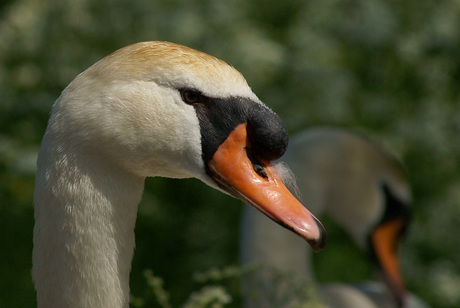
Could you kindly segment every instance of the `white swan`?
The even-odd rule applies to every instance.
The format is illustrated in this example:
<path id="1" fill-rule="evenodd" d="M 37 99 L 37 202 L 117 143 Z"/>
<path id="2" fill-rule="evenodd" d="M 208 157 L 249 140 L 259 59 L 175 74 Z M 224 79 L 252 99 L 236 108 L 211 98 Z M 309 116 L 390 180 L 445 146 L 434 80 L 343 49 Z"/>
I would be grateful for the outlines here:
<path id="1" fill-rule="evenodd" d="M 306 131 L 292 138 L 288 150 L 283 158 L 289 165 L 297 178 L 298 189 L 307 202 L 310 210 L 317 215 L 325 212 L 344 227 L 360 248 L 367 252 L 387 287 L 377 282 L 363 283 L 360 287 L 337 283 L 316 288 L 320 297 L 329 307 L 361 307 L 396 307 L 403 304 L 407 307 L 426 307 L 416 297 L 407 294 L 400 272 L 397 256 L 397 250 L 402 232 L 405 228 L 409 217 L 410 189 L 401 167 L 395 158 L 378 146 L 365 138 L 340 129 L 318 128 Z M 242 228 L 242 258 L 244 263 L 261 263 L 281 272 L 291 272 L 295 281 L 306 279 L 314 285 L 313 271 L 310 266 L 310 253 L 300 245 L 298 239 L 285 232 L 271 227 L 264 218 L 249 209 L 245 209 Z M 265 281 L 261 286 L 258 281 L 248 286 L 252 293 L 259 292 L 259 296 L 249 297 L 248 307 L 280 307 L 263 301 L 267 294 L 273 291 L 269 282 Z"/>
<path id="2" fill-rule="evenodd" d="M 39 307 L 129 307 L 129 274 L 134 245 L 134 228 L 137 210 L 146 176 L 160 176 L 178 178 L 195 177 L 207 184 L 239 198 L 259 209 L 271 218 L 302 236 L 317 250 L 324 245 L 324 231 L 320 223 L 283 186 L 269 161 L 282 156 L 287 145 L 287 132 L 280 119 L 253 94 L 242 75 L 224 62 L 208 55 L 183 46 L 165 42 L 143 42 L 123 48 L 104 58 L 76 77 L 63 92 L 53 108 L 39 154 L 35 193 L 35 218 L 33 260 L 33 273 Z"/>

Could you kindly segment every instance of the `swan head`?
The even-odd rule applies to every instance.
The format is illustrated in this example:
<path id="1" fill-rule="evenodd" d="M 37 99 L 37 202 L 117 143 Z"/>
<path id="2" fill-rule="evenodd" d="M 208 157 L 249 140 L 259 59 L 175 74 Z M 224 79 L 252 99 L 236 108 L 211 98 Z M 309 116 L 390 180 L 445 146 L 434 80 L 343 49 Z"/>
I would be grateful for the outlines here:
<path id="1" fill-rule="evenodd" d="M 53 108 L 44 144 L 54 143 L 56 148 L 67 148 L 71 152 L 115 168 L 120 168 L 138 177 L 157 176 L 177 178 L 195 177 L 209 185 L 243 200 L 258 209 L 277 222 L 303 237 L 317 250 L 324 246 L 325 232 L 320 222 L 291 195 L 275 172 L 270 162 L 284 154 L 288 143 L 287 130 L 279 117 L 261 102 L 251 90 L 243 76 L 231 66 L 216 58 L 184 46 L 166 42 L 142 42 L 123 48 L 104 58 L 76 77 L 63 92 Z"/>
<path id="2" fill-rule="evenodd" d="M 397 194 L 388 183 L 381 183 L 381 193 L 383 196 L 382 212 L 379 219 L 375 221 L 369 229 L 367 237 L 367 251 L 382 279 L 386 283 L 394 297 L 399 307 L 404 307 L 407 300 L 407 293 L 406 289 L 399 265 L 398 252 L 402 238 L 408 227 L 411 217 L 411 213 L 408 205 L 409 201 L 407 195 L 403 196 Z"/>

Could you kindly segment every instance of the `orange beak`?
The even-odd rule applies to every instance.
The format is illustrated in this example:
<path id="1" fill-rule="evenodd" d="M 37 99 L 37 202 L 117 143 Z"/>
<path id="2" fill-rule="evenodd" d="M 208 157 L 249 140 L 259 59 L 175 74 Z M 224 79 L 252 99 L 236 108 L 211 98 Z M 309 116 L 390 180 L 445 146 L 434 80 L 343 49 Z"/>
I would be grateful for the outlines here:
<path id="1" fill-rule="evenodd" d="M 326 235 L 324 228 L 317 218 L 302 205 L 290 192 L 284 184 L 268 160 L 259 159 L 260 164 L 255 165 L 248 156 L 247 150 L 250 146 L 246 128 L 247 123 L 239 125 L 233 130 L 225 141 L 221 144 L 208 164 L 214 179 L 218 183 L 231 194 L 259 210 L 276 222 L 291 230 L 308 241 L 312 248 L 317 251 L 324 247 Z"/>
<path id="2" fill-rule="evenodd" d="M 382 274 L 384 279 L 390 287 L 393 293 L 394 293 L 399 305 L 402 307 L 405 299 L 406 289 L 402 277 L 397 256 L 396 254 L 400 238 L 401 232 L 405 224 L 405 219 L 395 219 L 386 222 L 376 227 L 371 236 L 371 242 L 374 249 L 377 260 L 381 268 Z"/>

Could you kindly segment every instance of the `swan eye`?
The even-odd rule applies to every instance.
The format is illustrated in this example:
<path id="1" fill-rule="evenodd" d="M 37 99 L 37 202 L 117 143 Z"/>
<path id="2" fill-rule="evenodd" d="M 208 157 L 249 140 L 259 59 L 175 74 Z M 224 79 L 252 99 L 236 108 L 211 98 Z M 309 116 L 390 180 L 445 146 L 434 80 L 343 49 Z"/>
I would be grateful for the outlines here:
<path id="1" fill-rule="evenodd" d="M 185 89 L 187 90 L 182 90 L 180 91 L 182 99 L 185 103 L 189 104 L 193 104 L 197 103 L 200 99 L 201 95 L 199 92 L 193 90 Z"/>

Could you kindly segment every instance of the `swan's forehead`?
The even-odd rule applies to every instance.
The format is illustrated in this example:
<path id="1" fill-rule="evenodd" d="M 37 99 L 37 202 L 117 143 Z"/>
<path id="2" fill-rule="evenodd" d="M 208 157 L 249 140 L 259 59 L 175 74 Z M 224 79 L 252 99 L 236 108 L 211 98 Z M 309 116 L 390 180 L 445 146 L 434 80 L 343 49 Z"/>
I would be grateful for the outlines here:
<path id="1" fill-rule="evenodd" d="M 241 73 L 223 61 L 207 54 L 184 46 L 167 42 L 142 42 L 122 48 L 100 61 L 98 66 L 103 69 L 110 69 L 112 78 L 137 79 L 149 81 L 154 81 L 158 84 L 174 88 L 193 88 L 211 96 L 219 97 L 226 96 L 243 96 L 253 98 L 255 97 Z"/>

